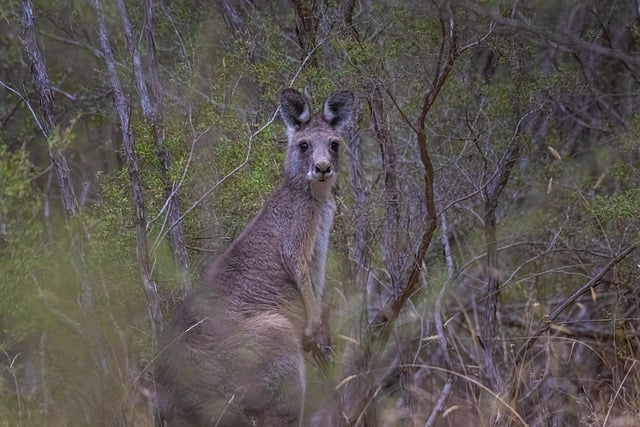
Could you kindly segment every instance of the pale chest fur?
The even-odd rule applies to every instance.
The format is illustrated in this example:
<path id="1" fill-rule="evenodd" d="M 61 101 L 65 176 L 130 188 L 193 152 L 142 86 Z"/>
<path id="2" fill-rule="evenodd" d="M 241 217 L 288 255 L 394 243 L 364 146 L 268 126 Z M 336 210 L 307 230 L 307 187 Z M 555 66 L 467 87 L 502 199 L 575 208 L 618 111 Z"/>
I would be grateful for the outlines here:
<path id="1" fill-rule="evenodd" d="M 325 280 L 325 271 L 327 254 L 329 243 L 329 235 L 333 223 L 336 207 L 334 198 L 328 198 L 320 204 L 320 208 L 316 213 L 315 230 L 310 259 L 309 264 L 311 280 L 315 294 L 320 297 L 323 293 Z"/>

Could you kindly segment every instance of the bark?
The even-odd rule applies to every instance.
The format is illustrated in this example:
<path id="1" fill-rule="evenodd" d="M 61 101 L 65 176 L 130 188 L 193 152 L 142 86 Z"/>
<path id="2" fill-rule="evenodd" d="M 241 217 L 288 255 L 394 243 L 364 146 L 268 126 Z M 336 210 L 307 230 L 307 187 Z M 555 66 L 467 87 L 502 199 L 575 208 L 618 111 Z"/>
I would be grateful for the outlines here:
<path id="1" fill-rule="evenodd" d="M 247 30 L 246 20 L 242 8 L 243 1 L 239 0 L 216 0 L 216 3 L 220 11 L 223 16 L 228 27 L 235 35 L 245 33 Z"/>
<path id="2" fill-rule="evenodd" d="M 496 361 L 495 352 L 498 333 L 497 328 L 497 312 L 500 290 L 500 272 L 496 231 L 496 209 L 498 205 L 499 196 L 507 184 L 512 169 L 515 164 L 519 154 L 519 145 L 514 137 L 500 164 L 497 172 L 485 189 L 484 233 L 487 248 L 486 265 L 488 277 L 487 282 L 487 294 L 485 320 L 481 333 L 483 350 L 485 356 L 486 370 L 489 381 L 494 391 L 502 394 L 504 387 L 504 382 Z"/>
<path id="3" fill-rule="evenodd" d="M 40 108 L 43 115 L 43 128 L 49 144 L 49 155 L 58 180 L 58 185 L 64 210 L 71 217 L 75 216 L 79 210 L 70 173 L 70 169 L 62 147 L 56 146 L 53 134 L 56 124 L 54 110 L 54 99 L 50 80 L 44 58 L 39 48 L 35 33 L 35 15 L 32 0 L 23 0 L 22 14 L 23 36 L 21 41 L 31 64 L 31 72 L 40 100 Z"/>
<path id="4" fill-rule="evenodd" d="M 130 128 L 130 107 L 123 92 L 117 70 L 115 60 L 107 32 L 101 0 L 89 0 L 90 4 L 94 9 L 98 23 L 99 40 L 113 93 L 115 100 L 115 108 L 120 120 L 124 159 L 127 166 L 131 186 L 134 211 L 134 222 L 136 233 L 136 255 L 142 283 L 152 324 L 154 341 L 163 327 L 163 318 L 156 285 L 151 275 L 147 240 L 144 201 L 137 158 L 134 145 L 134 137 Z"/>
<path id="5" fill-rule="evenodd" d="M 157 153 L 162 163 L 161 177 L 165 193 L 167 214 L 169 221 L 169 234 L 175 262 L 180 273 L 180 280 L 182 287 L 185 292 L 192 287 L 189 277 L 189 261 L 181 219 L 182 213 L 181 205 L 177 192 L 177 184 L 169 179 L 169 173 L 173 160 L 164 143 L 164 131 L 161 110 L 162 89 L 159 76 L 155 45 L 154 22 L 153 23 L 154 7 L 153 0 L 145 0 L 144 9 L 144 20 L 143 31 L 147 46 L 147 73 L 149 88 L 145 76 L 141 56 L 134 38 L 132 27 L 123 0 L 117 0 L 118 7 L 123 25 L 125 36 L 132 59 L 136 88 L 140 98 L 143 115 L 146 121 L 150 124 Z"/>
<path id="6" fill-rule="evenodd" d="M 374 130 L 374 134 L 380 148 L 384 178 L 384 187 L 382 197 L 386 214 L 385 219 L 383 253 L 389 273 L 391 286 L 394 299 L 398 296 L 401 290 L 404 266 L 400 230 L 400 214 L 399 193 L 397 171 L 397 158 L 385 114 L 381 90 L 378 84 L 373 84 L 368 95 L 368 102 L 370 107 Z"/>
<path id="7" fill-rule="evenodd" d="M 352 193 L 354 198 L 354 205 L 352 210 L 354 227 L 354 238 L 352 256 L 352 260 L 354 284 L 345 288 L 348 297 L 353 296 L 360 290 L 366 289 L 368 274 L 369 244 L 369 227 L 365 208 L 367 198 L 366 193 L 364 173 L 362 168 L 361 151 L 361 138 L 358 132 L 354 132 L 348 142 L 350 168 L 349 169 L 349 175 Z"/>
<path id="8" fill-rule="evenodd" d="M 313 53 L 316 46 L 317 33 L 319 24 L 318 4 L 316 0 L 291 0 L 296 10 L 296 33 L 299 45 L 301 49 L 301 59 L 309 57 L 307 65 L 311 67 L 317 66 L 317 58 Z"/>

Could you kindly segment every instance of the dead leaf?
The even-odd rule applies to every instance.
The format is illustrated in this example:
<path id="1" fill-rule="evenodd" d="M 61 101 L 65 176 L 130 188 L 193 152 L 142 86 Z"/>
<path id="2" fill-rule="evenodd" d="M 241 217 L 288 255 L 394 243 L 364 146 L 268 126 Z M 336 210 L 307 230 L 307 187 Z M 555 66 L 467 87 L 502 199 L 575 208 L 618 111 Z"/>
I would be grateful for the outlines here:
<path id="1" fill-rule="evenodd" d="M 547 147 L 549 151 L 555 159 L 560 160 L 561 160 L 561 157 L 559 153 L 554 147 L 548 146 Z"/>

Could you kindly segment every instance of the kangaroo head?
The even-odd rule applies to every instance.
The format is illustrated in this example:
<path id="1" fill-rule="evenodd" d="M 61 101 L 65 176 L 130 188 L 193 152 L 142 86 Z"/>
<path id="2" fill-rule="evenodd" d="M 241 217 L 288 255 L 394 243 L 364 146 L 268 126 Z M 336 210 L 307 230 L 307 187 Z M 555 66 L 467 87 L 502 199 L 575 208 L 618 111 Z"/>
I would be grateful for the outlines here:
<path id="1" fill-rule="evenodd" d="M 300 184 L 308 182 L 313 188 L 322 187 L 330 187 L 334 184 L 338 166 L 338 153 L 341 140 L 341 132 L 349 121 L 354 101 L 353 93 L 346 91 L 341 91 L 329 97 L 324 103 L 322 111 L 316 114 L 312 114 L 308 103 L 304 96 L 294 89 L 284 89 L 280 97 L 280 109 L 282 118 L 287 127 L 288 141 L 285 163 L 285 173 L 288 178 Z"/>

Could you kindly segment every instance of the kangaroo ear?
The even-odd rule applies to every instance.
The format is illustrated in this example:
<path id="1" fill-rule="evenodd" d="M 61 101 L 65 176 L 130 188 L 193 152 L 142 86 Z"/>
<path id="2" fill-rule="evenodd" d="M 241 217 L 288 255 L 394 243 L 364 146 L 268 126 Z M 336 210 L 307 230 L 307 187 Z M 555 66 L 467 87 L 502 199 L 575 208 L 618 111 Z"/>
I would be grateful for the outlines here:
<path id="1" fill-rule="evenodd" d="M 280 96 L 280 110 L 282 118 L 289 130 L 298 130 L 311 119 L 310 111 L 308 103 L 304 96 L 294 89 L 290 88 L 283 90 Z"/>
<path id="2" fill-rule="evenodd" d="M 354 96 L 352 92 L 345 90 L 334 94 L 327 99 L 324 104 L 323 115 L 324 120 L 335 129 L 341 129 L 350 119 L 354 102 Z"/>

